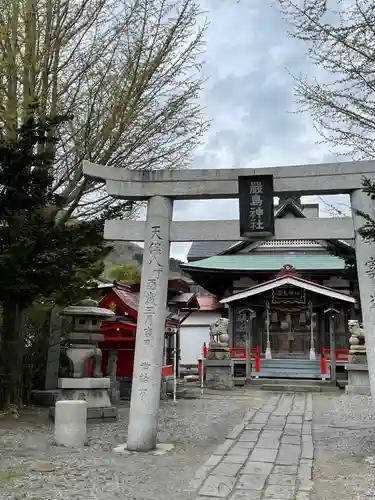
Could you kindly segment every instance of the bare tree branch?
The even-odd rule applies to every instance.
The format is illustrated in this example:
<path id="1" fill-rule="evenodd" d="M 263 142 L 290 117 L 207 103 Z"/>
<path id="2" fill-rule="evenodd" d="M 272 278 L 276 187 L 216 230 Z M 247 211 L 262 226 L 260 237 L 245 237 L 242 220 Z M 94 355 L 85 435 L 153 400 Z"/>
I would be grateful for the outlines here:
<path id="1" fill-rule="evenodd" d="M 59 130 L 60 139 L 54 166 L 55 190 L 67 200 L 65 210 L 56 215 L 59 222 L 94 211 L 95 202 L 98 210 L 106 210 L 114 201 L 103 195 L 103 186 L 84 180 L 81 166 L 84 159 L 121 168 L 142 169 L 184 168 L 189 165 L 191 153 L 208 125 L 203 115 L 198 98 L 203 81 L 201 69 L 203 62 L 204 35 L 206 23 L 197 0 L 0 0 L 0 126 L 5 126 L 8 134 L 17 126 L 31 104 L 37 104 L 40 113 L 45 116 L 65 113 L 75 115 L 72 121 Z"/>
<path id="2" fill-rule="evenodd" d="M 324 70 L 324 76 L 314 80 L 305 76 L 296 77 L 296 90 L 297 100 L 302 110 L 307 111 L 313 116 L 316 127 L 326 142 L 337 148 L 340 153 L 345 152 L 353 158 L 375 158 L 375 118 L 375 3 L 364 0 L 278 0 L 283 13 L 291 26 L 290 36 L 306 43 L 308 57 L 315 65 Z"/>

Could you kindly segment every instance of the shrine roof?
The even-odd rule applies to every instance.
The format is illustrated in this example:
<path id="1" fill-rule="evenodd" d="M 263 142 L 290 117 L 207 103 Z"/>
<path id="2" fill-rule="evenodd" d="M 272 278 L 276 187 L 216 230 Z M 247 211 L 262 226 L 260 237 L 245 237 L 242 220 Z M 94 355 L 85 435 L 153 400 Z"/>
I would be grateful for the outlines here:
<path id="1" fill-rule="evenodd" d="M 178 305 L 183 309 L 195 310 L 196 311 L 200 309 L 200 305 L 195 294 L 190 292 L 191 293 L 184 293 L 176 295 L 170 298 L 169 302 L 168 300 L 168 305 L 174 305 L 172 304 Z"/>
<path id="2" fill-rule="evenodd" d="M 134 292 L 123 289 L 120 289 L 116 287 L 111 288 L 113 291 L 119 298 L 122 302 L 135 311 L 138 311 L 139 303 L 139 294 Z"/>
<path id="3" fill-rule="evenodd" d="M 275 271 L 281 269 L 285 264 L 289 264 L 296 269 L 301 271 L 312 270 L 343 270 L 346 262 L 338 257 L 328 254 L 279 254 L 274 253 L 265 255 L 253 254 L 218 255 L 190 263 L 181 266 L 182 269 L 188 271 L 254 271 Z"/>
<path id="4" fill-rule="evenodd" d="M 219 303 L 217 298 L 215 297 L 217 296 L 201 296 L 197 298 L 200 306 L 200 310 L 203 311 L 207 311 L 216 310 L 222 308 L 222 304 Z"/>
<path id="5" fill-rule="evenodd" d="M 251 297 L 285 285 L 291 285 L 300 288 L 302 288 L 313 293 L 326 296 L 332 299 L 351 303 L 355 303 L 356 301 L 353 297 L 328 287 L 323 286 L 313 282 L 294 275 L 285 275 L 270 281 L 256 285 L 245 290 L 237 293 L 229 297 L 222 299 L 220 303 L 224 304 L 233 302 Z"/>

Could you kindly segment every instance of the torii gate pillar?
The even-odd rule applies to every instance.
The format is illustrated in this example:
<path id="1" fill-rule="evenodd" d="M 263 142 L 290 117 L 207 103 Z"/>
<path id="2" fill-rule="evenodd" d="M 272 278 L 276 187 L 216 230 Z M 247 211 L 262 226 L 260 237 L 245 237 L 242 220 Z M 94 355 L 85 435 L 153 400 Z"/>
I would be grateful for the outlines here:
<path id="1" fill-rule="evenodd" d="M 362 314 L 364 332 L 367 351 L 368 364 L 371 392 L 373 399 L 375 396 L 375 304 L 373 301 L 375 297 L 375 282 L 368 268 L 368 262 L 375 257 L 375 246 L 373 242 L 367 242 L 356 232 L 365 222 L 364 218 L 357 212 L 359 210 L 375 219 L 375 202 L 366 194 L 361 190 L 356 190 L 351 193 L 351 204 L 355 233 L 355 244 L 357 268 Z"/>
<path id="2" fill-rule="evenodd" d="M 145 240 L 141 281 L 135 352 L 134 367 L 127 444 L 127 449 L 131 451 L 150 451 L 156 447 L 158 413 L 160 401 L 161 373 L 163 356 L 169 268 L 170 238 L 170 224 L 172 219 L 173 201 L 170 197 L 154 196 L 148 200 Z"/>

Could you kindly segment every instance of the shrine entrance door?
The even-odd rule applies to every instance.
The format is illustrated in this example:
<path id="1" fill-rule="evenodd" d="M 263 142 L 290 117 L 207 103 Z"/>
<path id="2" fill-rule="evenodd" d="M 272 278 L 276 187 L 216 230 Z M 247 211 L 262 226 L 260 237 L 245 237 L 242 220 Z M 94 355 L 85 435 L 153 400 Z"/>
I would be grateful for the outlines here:
<path id="1" fill-rule="evenodd" d="M 297 310 L 290 308 L 285 310 L 275 309 L 271 311 L 270 318 L 270 337 L 272 353 L 274 358 L 309 358 L 311 339 L 311 320 L 315 321 L 308 312 L 310 311 L 305 309 Z"/>

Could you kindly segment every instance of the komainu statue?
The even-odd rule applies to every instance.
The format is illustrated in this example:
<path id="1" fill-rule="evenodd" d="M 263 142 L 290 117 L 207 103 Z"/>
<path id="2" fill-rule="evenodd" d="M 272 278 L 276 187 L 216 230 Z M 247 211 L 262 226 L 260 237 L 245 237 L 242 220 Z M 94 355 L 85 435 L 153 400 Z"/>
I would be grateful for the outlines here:
<path id="1" fill-rule="evenodd" d="M 230 352 L 228 346 L 229 337 L 228 332 L 229 320 L 226 318 L 219 318 L 216 322 L 210 325 L 210 340 L 208 349 L 207 354 L 207 359 L 218 359 L 216 360 L 230 359 Z"/>
<path id="2" fill-rule="evenodd" d="M 351 335 L 349 339 L 350 348 L 349 351 L 349 363 L 367 363 L 366 349 L 365 342 L 365 338 L 363 329 L 360 325 L 358 320 L 348 320 L 348 328 Z"/>

